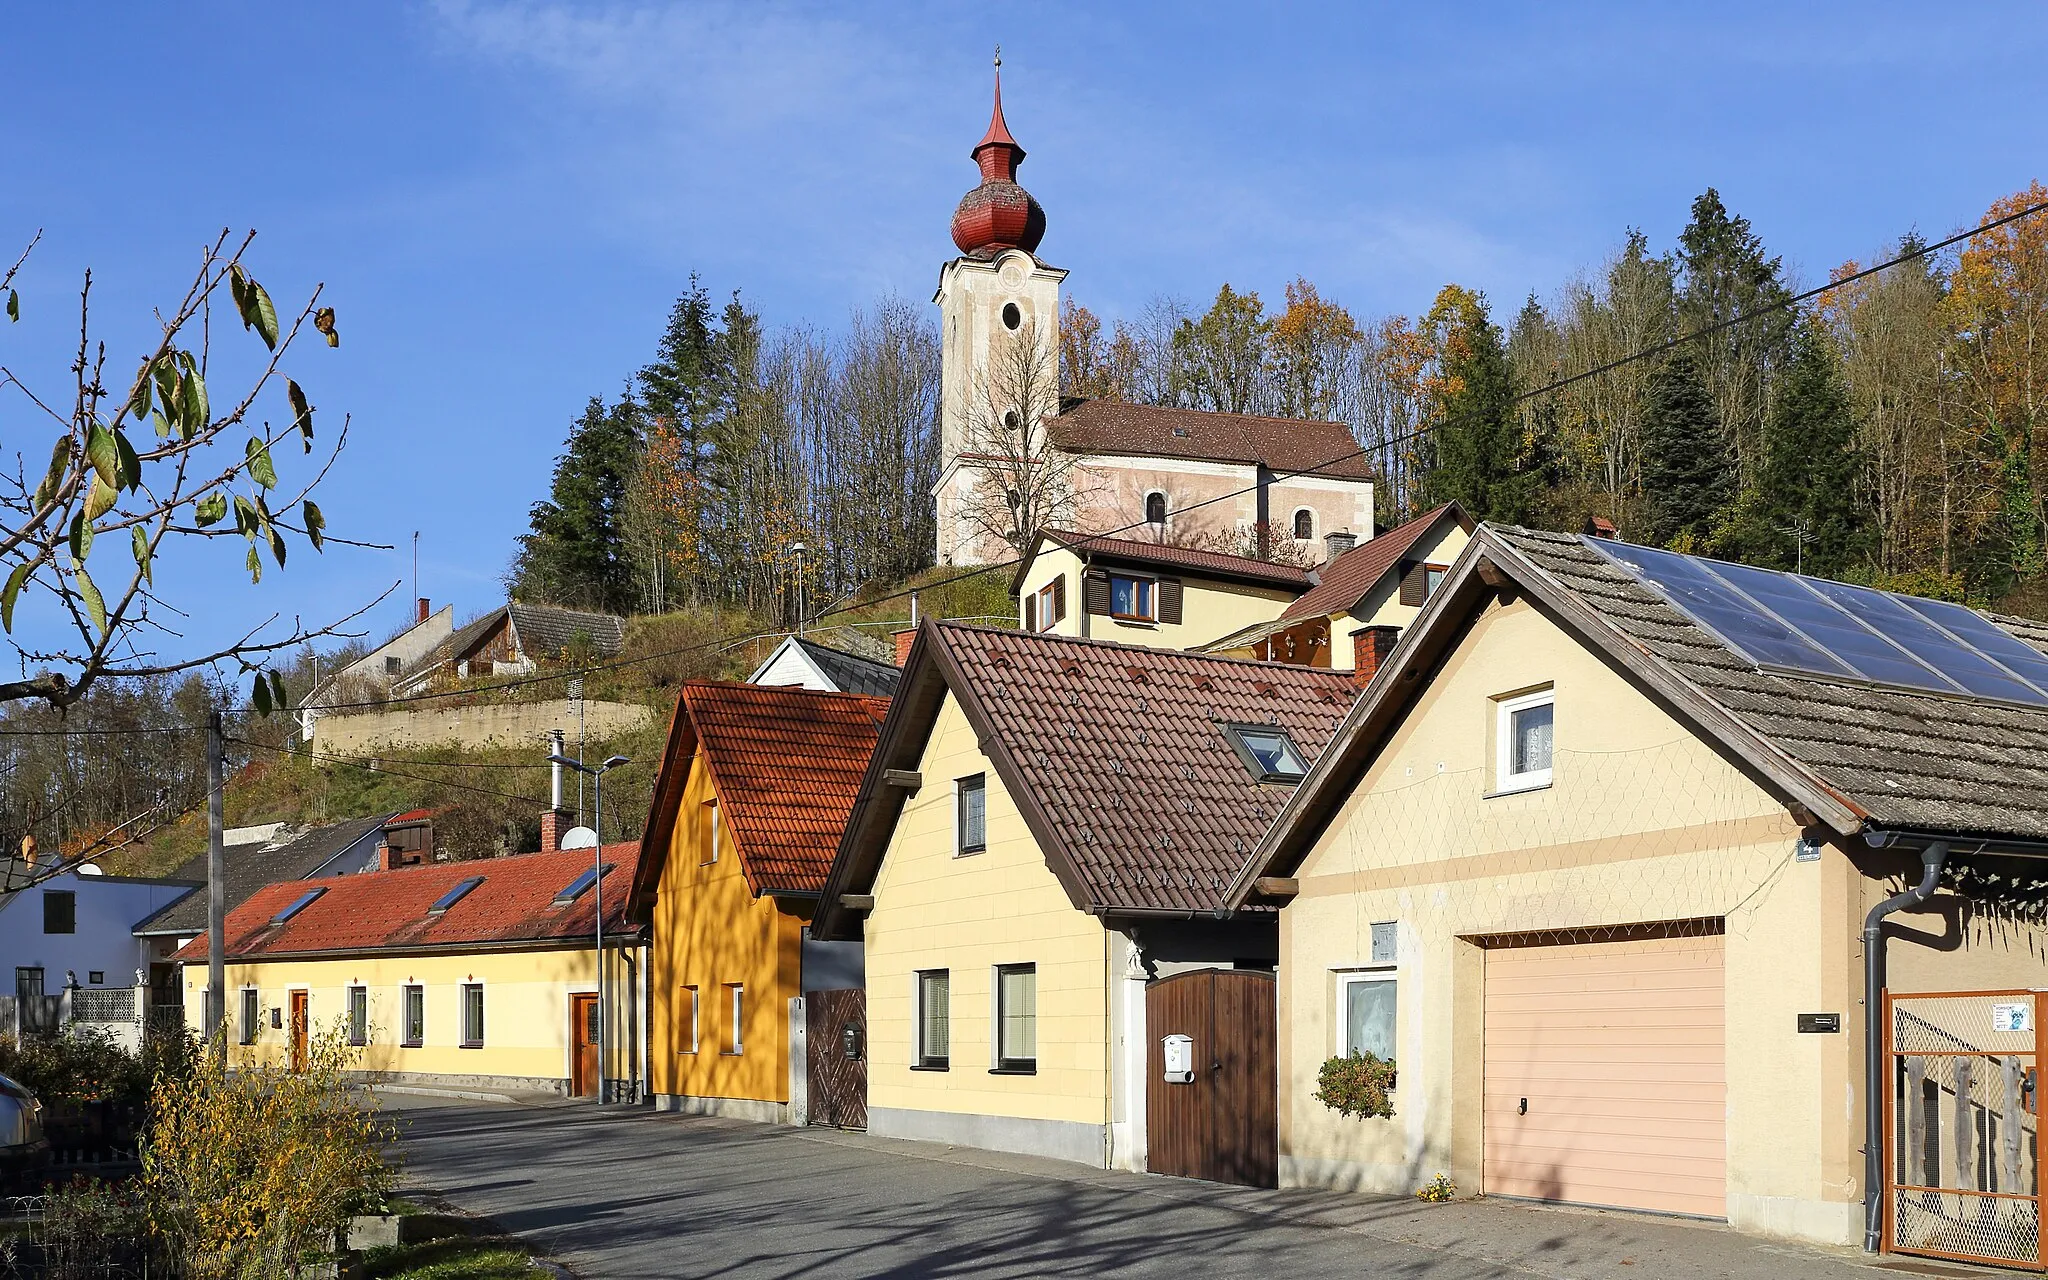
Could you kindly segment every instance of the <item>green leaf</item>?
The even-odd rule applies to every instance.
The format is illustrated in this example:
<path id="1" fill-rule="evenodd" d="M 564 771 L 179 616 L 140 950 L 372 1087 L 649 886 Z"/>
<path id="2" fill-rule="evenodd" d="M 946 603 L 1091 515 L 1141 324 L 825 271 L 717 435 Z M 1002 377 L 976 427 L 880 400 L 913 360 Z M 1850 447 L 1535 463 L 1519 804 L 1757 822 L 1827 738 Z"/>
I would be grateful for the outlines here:
<path id="1" fill-rule="evenodd" d="M 72 440 L 68 433 L 58 438 L 54 447 L 48 471 L 44 480 L 39 486 L 34 497 L 34 505 L 39 509 L 45 507 L 54 497 L 71 463 Z"/>
<path id="2" fill-rule="evenodd" d="M 264 523 L 257 508 L 242 496 L 236 495 L 233 500 L 238 531 L 252 539 Z"/>
<path id="3" fill-rule="evenodd" d="M 184 425 L 184 403 L 179 388 L 179 373 L 175 358 L 162 358 L 155 363 L 153 373 L 158 402 L 169 421 L 180 426 Z M 191 433 L 188 429 L 183 435 L 188 439 Z"/>
<path id="4" fill-rule="evenodd" d="M 152 380 L 149 360 L 145 359 L 138 373 L 128 406 L 129 415 L 139 422 L 149 418 L 151 414 L 151 398 Z"/>
<path id="5" fill-rule="evenodd" d="M 18 595 L 30 577 L 32 565 L 24 563 L 16 566 L 7 578 L 4 588 L 0 588 L 0 625 L 11 634 L 14 608 Z"/>
<path id="6" fill-rule="evenodd" d="M 244 311 L 245 320 L 252 323 L 268 349 L 275 351 L 279 335 L 278 318 L 271 299 L 261 284 L 251 279 L 248 288 L 248 296 Z"/>
<path id="7" fill-rule="evenodd" d="M 152 565 L 153 557 L 148 537 L 142 527 L 138 525 L 132 528 L 132 552 L 137 565 L 141 571 L 145 581 L 153 585 Z"/>
<path id="8" fill-rule="evenodd" d="M 204 429 L 209 423 L 209 404 L 203 377 L 195 369 L 187 371 L 182 380 L 184 419 L 188 434 Z"/>
<path id="9" fill-rule="evenodd" d="M 316 551 L 323 551 L 325 523 L 323 514 L 314 502 L 308 498 L 303 504 L 303 515 L 304 525 L 308 539 Z"/>
<path id="10" fill-rule="evenodd" d="M 108 626 L 105 604 L 100 592 L 83 567 L 78 565 L 74 570 L 79 592 L 86 605 L 88 613 L 96 628 L 103 637 L 107 634 Z"/>
<path id="11" fill-rule="evenodd" d="M 247 314 L 247 303 L 246 274 L 240 263 L 230 263 L 230 289 L 237 311 L 243 316 L 246 328 L 248 323 Z"/>
<path id="12" fill-rule="evenodd" d="M 277 477 L 268 448 L 260 438 L 252 436 L 246 446 L 247 467 L 252 478 L 265 489 L 275 488 Z"/>
<path id="13" fill-rule="evenodd" d="M 11 322 L 18 322 L 20 313 L 18 293 L 10 288 L 7 301 L 7 313 Z"/>
<path id="14" fill-rule="evenodd" d="M 227 512 L 227 503 L 225 495 L 214 493 L 198 500 L 195 504 L 195 523 L 202 528 L 211 526 L 224 518 Z"/>
<path id="15" fill-rule="evenodd" d="M 85 449 L 87 461 L 100 478 L 110 485 L 118 486 L 120 482 L 119 459 L 119 449 L 112 433 L 98 423 L 93 423 L 87 430 Z"/>
<path id="16" fill-rule="evenodd" d="M 249 548 L 246 561 L 246 565 L 251 575 L 252 583 L 260 583 L 262 572 L 262 563 L 258 550 L 252 542 Z"/>
<path id="17" fill-rule="evenodd" d="M 272 703 L 280 711 L 289 711 L 289 702 L 281 675 L 273 669 L 268 676 L 272 692 Z"/>
<path id="18" fill-rule="evenodd" d="M 141 474 L 141 464 L 136 450 L 123 432 L 117 428 L 112 431 L 116 445 L 119 473 L 127 488 L 132 492 L 139 489 Z"/>
<path id="19" fill-rule="evenodd" d="M 312 410 L 305 394 L 296 382 L 286 378 L 286 390 L 294 415 L 294 425 L 301 433 L 305 452 L 310 453 L 313 439 Z"/>
<path id="20" fill-rule="evenodd" d="M 280 568 L 285 567 L 287 548 L 282 533 L 273 526 L 266 524 L 265 531 L 269 541 L 274 559 Z"/>
<path id="21" fill-rule="evenodd" d="M 87 503 L 83 514 L 88 521 L 96 520 L 114 506 L 118 500 L 118 490 L 108 485 L 96 475 L 88 494 Z"/>
<path id="22" fill-rule="evenodd" d="M 83 512 L 74 516 L 69 528 L 68 541 L 71 558 L 74 565 L 82 565 L 89 554 L 94 536 L 91 521 Z"/>
<path id="23" fill-rule="evenodd" d="M 168 439 L 172 429 L 170 423 L 161 411 L 152 410 L 149 416 L 158 439 Z"/>
<path id="24" fill-rule="evenodd" d="M 259 671 L 254 674 L 252 693 L 252 701 L 259 716 L 267 718 L 272 714 L 272 697 L 271 690 L 263 672 Z"/>

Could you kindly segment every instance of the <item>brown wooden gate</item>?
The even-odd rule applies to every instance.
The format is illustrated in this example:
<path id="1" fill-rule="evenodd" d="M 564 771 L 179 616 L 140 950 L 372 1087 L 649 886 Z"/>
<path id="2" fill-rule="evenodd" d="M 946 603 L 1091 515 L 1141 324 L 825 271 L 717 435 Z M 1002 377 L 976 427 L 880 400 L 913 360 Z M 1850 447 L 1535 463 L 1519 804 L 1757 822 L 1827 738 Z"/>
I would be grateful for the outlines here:
<path id="1" fill-rule="evenodd" d="M 1273 975 L 1254 971 L 1204 969 L 1176 975 L 1147 984 L 1147 1168 L 1156 1173 L 1261 1187 L 1277 1186 L 1276 992 Z M 1179 1083 L 1166 1080 L 1165 1039 L 1180 1034 L 1191 1039 L 1192 1082 Z"/>
<path id="2" fill-rule="evenodd" d="M 862 1130 L 867 1127 L 867 1032 L 864 989 L 813 991 L 804 996 L 807 1039 L 808 1124 Z"/>

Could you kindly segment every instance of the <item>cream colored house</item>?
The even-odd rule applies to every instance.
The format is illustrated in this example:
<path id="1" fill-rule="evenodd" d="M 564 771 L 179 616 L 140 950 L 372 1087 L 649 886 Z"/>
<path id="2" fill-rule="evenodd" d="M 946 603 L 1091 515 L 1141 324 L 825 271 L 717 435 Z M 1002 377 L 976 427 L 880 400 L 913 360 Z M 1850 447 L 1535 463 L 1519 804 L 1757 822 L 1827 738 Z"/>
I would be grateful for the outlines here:
<path id="1" fill-rule="evenodd" d="M 314 1036 L 337 1025 L 358 1054 L 354 1068 L 368 1079 L 399 1084 L 596 1096 L 601 1078 L 613 1100 L 643 1096 L 646 1079 L 646 931 L 628 920 L 627 901 L 640 846 L 622 843 L 603 849 L 604 981 L 600 986 L 596 946 L 598 883 L 596 849 L 564 850 L 275 883 L 256 891 L 227 918 L 227 1038 L 230 1063 L 302 1064 Z M 181 949 L 187 1026 L 206 1027 L 207 939 L 204 933 Z"/>
<path id="2" fill-rule="evenodd" d="M 1233 904 L 1280 903 L 1280 1181 L 1404 1194 L 1443 1172 L 1461 1191 L 1696 1215 L 1764 1233 L 1841 1244 L 1882 1237 L 1903 1250 L 2033 1258 L 2034 1110 L 2024 1090 L 2034 1061 L 2033 988 L 2044 985 L 2040 855 L 2048 824 L 2048 628 L 1963 609 L 1578 537 L 1485 526 L 1476 533 L 1236 880 Z M 1398 1063 L 1392 1119 L 1345 1118 L 1313 1097 L 1324 1061 L 1364 1051 Z M 1979 993 L 1892 1008 L 1889 1041 L 1867 1039 L 1865 1021 L 1881 991 Z M 1873 907 L 1926 876 L 1932 899 Z M 1883 1052 L 1916 1043 L 1951 1056 Z"/>
<path id="3" fill-rule="evenodd" d="M 1191 649 L 1215 637 L 1273 619 L 1316 583 L 1312 572 L 1293 565 L 1130 538 L 1111 538 L 1046 529 L 1040 532 L 1012 579 L 1012 593 L 1019 601 L 1019 625 L 1026 631 L 1177 649 Z"/>
<path id="4" fill-rule="evenodd" d="M 1211 1080 L 1160 1100 L 1147 1064 L 1161 1028 L 1147 1023 L 1155 992 L 1179 975 L 1262 991 L 1268 1011 L 1274 939 L 1271 909 L 1226 912 L 1221 895 L 1301 773 L 1321 749 L 1355 691 L 1344 675 L 1042 634 L 926 622 L 920 629 L 817 908 L 814 937 L 865 941 L 868 1129 L 878 1134 L 1046 1155 L 1100 1166 L 1161 1169 L 1161 1150 L 1146 1137 L 1151 1106 L 1210 1097 Z M 1270 1044 L 1240 1062 L 1246 1093 L 1272 1099 Z M 1237 1178 L 1271 1182 L 1252 1153 Z"/>

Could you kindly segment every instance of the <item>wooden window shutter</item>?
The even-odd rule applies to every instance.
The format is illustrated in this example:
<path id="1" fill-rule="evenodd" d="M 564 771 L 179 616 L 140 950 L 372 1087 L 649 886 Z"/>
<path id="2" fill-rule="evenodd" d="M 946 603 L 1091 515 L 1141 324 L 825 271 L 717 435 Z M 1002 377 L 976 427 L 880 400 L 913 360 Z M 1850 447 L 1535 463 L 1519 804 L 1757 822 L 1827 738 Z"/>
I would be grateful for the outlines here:
<path id="1" fill-rule="evenodd" d="M 1064 573 L 1053 580 L 1053 592 L 1050 611 L 1051 616 L 1044 620 L 1045 626 L 1056 624 L 1064 619 L 1066 612 L 1066 598 Z"/>
<path id="2" fill-rule="evenodd" d="M 1183 587 L 1181 579 L 1161 577 L 1158 581 L 1158 620 L 1161 624 L 1176 625 L 1182 623 Z"/>
<path id="3" fill-rule="evenodd" d="M 1108 574 L 1101 570 L 1089 570 L 1083 582 L 1083 605 L 1086 612 L 1093 615 L 1108 615 L 1111 610 L 1111 594 Z"/>
<path id="4" fill-rule="evenodd" d="M 1405 606 L 1420 607 L 1427 601 L 1427 566 L 1420 562 L 1405 562 L 1399 588 L 1399 603 Z"/>
<path id="5" fill-rule="evenodd" d="M 1024 595 L 1022 614 L 1022 621 L 1023 629 L 1028 632 L 1034 632 L 1038 630 L 1038 624 L 1036 616 L 1036 607 L 1037 597 L 1035 592 L 1029 592 Z"/>

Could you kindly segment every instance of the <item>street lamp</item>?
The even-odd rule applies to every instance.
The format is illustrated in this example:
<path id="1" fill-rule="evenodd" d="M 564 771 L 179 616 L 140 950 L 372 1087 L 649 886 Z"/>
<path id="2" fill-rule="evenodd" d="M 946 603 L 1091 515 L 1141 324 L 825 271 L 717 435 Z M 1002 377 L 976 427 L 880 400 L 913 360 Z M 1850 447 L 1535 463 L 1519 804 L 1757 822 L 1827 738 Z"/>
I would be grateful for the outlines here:
<path id="1" fill-rule="evenodd" d="M 598 1027 L 597 1044 L 598 1068 L 598 1106 L 604 1105 L 608 1094 L 607 1063 L 607 1026 L 608 1014 L 606 974 L 603 953 L 603 904 L 602 885 L 603 863 L 601 779 L 604 773 L 617 766 L 631 763 L 628 757 L 614 754 L 595 768 L 558 752 L 548 756 L 549 762 L 571 768 L 592 778 L 594 807 L 593 832 L 595 837 L 593 890 L 595 894 Z"/>

